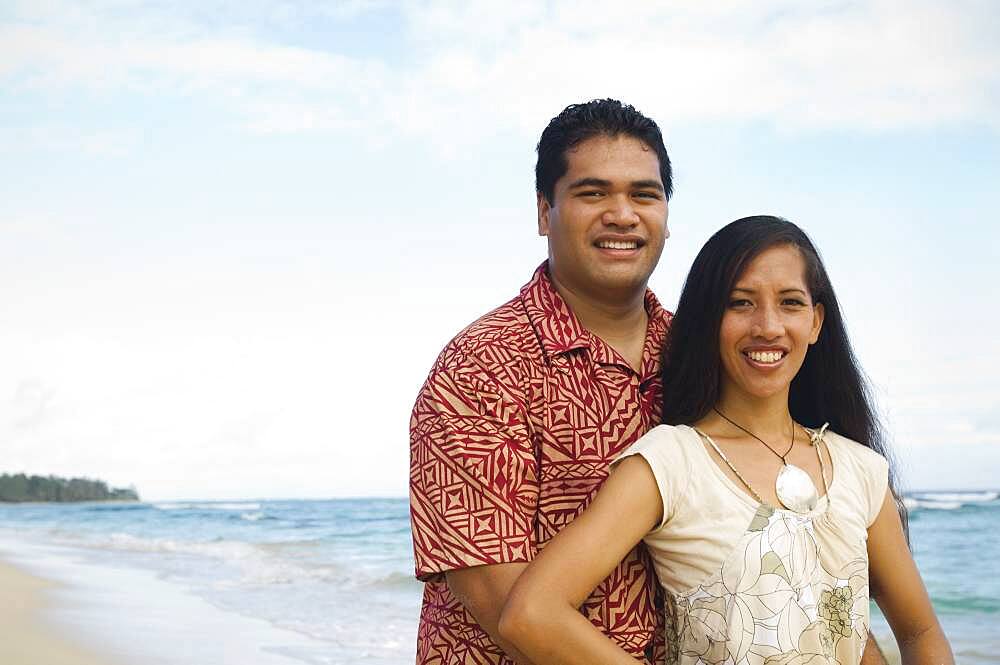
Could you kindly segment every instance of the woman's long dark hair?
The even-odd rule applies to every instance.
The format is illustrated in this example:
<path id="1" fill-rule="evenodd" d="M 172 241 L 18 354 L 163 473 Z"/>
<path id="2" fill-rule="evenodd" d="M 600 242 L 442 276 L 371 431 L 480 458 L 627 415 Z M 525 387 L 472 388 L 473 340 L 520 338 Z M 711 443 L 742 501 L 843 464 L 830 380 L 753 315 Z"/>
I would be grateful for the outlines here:
<path id="1" fill-rule="evenodd" d="M 809 348 L 802 366 L 790 385 L 789 406 L 792 417 L 805 426 L 816 428 L 828 422 L 831 430 L 856 441 L 882 454 L 890 463 L 890 485 L 906 529 L 906 512 L 896 489 L 894 463 L 876 407 L 871 387 L 852 349 L 834 290 L 818 251 L 805 233 L 795 224 L 775 216 L 754 216 L 736 220 L 715 233 L 699 252 L 686 279 L 664 350 L 663 373 L 663 423 L 673 425 L 694 423 L 704 417 L 717 403 L 721 395 L 721 363 L 719 351 L 719 329 L 732 289 L 749 264 L 762 252 L 776 245 L 792 245 L 798 249 L 805 263 L 806 281 L 814 304 L 822 304 L 826 313 L 818 340 Z"/>

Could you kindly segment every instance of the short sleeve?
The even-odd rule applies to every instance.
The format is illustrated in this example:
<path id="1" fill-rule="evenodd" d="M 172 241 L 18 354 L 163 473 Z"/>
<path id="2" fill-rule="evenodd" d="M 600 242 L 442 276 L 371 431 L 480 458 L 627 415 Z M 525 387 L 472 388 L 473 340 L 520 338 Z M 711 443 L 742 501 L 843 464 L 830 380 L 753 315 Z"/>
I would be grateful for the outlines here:
<path id="1" fill-rule="evenodd" d="M 861 448 L 866 452 L 864 468 L 865 469 L 864 480 L 867 492 L 868 510 L 866 527 L 871 527 L 878 515 L 884 502 L 888 486 L 888 463 L 885 457 L 867 448 Z"/>
<path id="2" fill-rule="evenodd" d="M 657 426 L 640 438 L 612 462 L 612 468 L 628 456 L 639 455 L 644 458 L 652 471 L 658 488 L 663 506 L 663 516 L 660 523 L 650 532 L 659 531 L 671 518 L 678 505 L 679 484 L 670 472 L 677 461 L 676 455 L 671 456 L 671 452 L 675 449 L 674 443 L 675 429 L 668 426 Z"/>
<path id="3" fill-rule="evenodd" d="M 534 525 L 539 490 L 537 466 L 523 403 L 514 390 L 506 389 L 474 361 L 461 359 L 433 369 L 415 403 L 410 422 L 410 507 L 416 574 L 423 581 L 446 571 L 481 565 L 531 561 L 536 552 Z"/>

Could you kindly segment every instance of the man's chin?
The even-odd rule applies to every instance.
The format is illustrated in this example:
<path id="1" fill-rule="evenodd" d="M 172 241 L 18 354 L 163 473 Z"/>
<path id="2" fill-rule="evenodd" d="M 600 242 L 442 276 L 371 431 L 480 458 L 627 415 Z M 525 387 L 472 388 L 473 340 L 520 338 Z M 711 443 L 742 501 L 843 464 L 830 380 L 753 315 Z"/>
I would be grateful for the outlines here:
<path id="1" fill-rule="evenodd" d="M 614 297 L 627 300 L 635 297 L 645 291 L 649 277 L 649 273 L 645 271 L 625 270 L 608 270 L 594 275 L 592 281 L 594 293 L 608 294 Z"/>
<path id="2" fill-rule="evenodd" d="M 613 264 L 600 266 L 594 273 L 594 281 L 605 288 L 610 289 L 644 289 L 652 272 L 652 267 L 644 265 L 622 263 L 617 265 Z"/>
<path id="3" fill-rule="evenodd" d="M 550 265 L 550 273 L 557 285 L 568 289 L 581 297 L 588 297 L 604 301 L 609 299 L 622 300 L 629 300 L 644 292 L 652 269 L 648 266 L 622 262 L 617 264 L 604 262 L 589 262 L 584 268 L 569 274 Z"/>

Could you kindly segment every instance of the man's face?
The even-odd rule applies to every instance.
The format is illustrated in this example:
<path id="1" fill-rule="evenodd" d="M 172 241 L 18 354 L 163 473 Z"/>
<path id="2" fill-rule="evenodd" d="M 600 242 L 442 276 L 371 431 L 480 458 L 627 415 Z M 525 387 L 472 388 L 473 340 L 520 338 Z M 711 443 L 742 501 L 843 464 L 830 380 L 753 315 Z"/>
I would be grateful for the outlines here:
<path id="1" fill-rule="evenodd" d="M 633 297 L 644 290 L 648 279 L 659 260 L 667 235 L 667 205 L 655 152 L 638 139 L 627 135 L 593 137 L 566 151 L 568 170 L 556 183 L 551 205 L 540 193 L 538 197 L 538 234 L 548 237 L 550 273 L 556 284 L 580 297 L 598 300 Z"/>

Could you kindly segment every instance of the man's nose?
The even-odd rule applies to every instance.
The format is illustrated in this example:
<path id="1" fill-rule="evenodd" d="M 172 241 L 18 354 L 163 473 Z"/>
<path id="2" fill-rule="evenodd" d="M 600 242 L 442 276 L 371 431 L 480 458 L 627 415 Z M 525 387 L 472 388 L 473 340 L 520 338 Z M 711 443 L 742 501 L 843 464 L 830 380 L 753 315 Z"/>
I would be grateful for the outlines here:
<path id="1" fill-rule="evenodd" d="M 633 226 L 639 223 L 639 217 L 631 199 L 627 196 L 612 196 L 608 202 L 608 207 L 604 212 L 602 216 L 603 223 L 608 225 L 629 226 Z"/>

